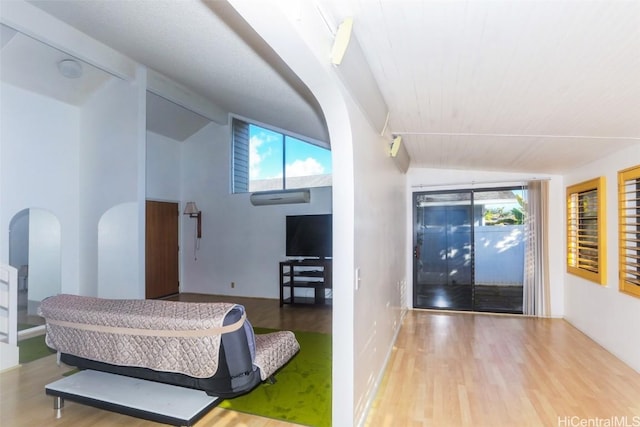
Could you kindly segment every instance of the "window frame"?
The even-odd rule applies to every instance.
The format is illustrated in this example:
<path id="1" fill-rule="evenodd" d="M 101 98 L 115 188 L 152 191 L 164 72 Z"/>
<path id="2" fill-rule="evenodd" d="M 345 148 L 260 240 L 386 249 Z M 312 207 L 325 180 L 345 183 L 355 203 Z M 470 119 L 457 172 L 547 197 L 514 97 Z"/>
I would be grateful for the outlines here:
<path id="1" fill-rule="evenodd" d="M 307 144 L 331 151 L 331 147 L 328 143 L 301 135 L 273 126 L 245 118 L 241 116 L 231 114 L 229 122 L 231 137 L 231 151 L 232 155 L 231 159 L 230 188 L 231 194 L 243 194 L 252 193 L 256 191 L 250 189 L 251 185 L 250 168 L 250 126 L 252 125 L 281 135 L 283 147 L 282 170 L 283 172 L 281 188 L 273 190 L 280 191 L 302 188 L 300 187 L 286 187 L 286 148 L 287 138 L 291 138 Z M 246 137 L 242 143 L 247 145 L 243 147 L 237 147 L 236 142 L 238 138 L 242 138 L 246 130 Z M 246 170 L 246 174 L 245 179 L 238 179 L 238 175 L 237 170 Z M 243 128 L 239 132 L 236 128 L 236 123 L 241 123 Z M 246 161 L 242 159 L 246 157 Z"/>
<path id="2" fill-rule="evenodd" d="M 635 242 L 636 246 L 632 247 L 633 242 L 629 242 L 628 233 L 635 234 L 635 239 L 640 239 L 640 164 L 633 167 L 618 171 L 618 226 L 619 234 L 618 238 L 619 278 L 619 291 L 623 293 L 637 297 L 640 297 L 640 241 Z M 626 196 L 631 193 L 635 193 L 635 205 L 627 206 L 628 199 Z M 628 220 L 629 216 L 627 210 L 634 210 L 635 222 Z M 635 181 L 635 190 L 627 191 L 628 181 L 633 186 Z M 631 276 L 635 276 L 635 282 L 631 279 L 627 280 Z M 627 231 L 627 226 L 631 226 L 631 231 Z M 629 252 L 635 252 L 635 254 L 629 254 Z"/>
<path id="3" fill-rule="evenodd" d="M 606 178 L 602 176 L 570 186 L 566 188 L 566 213 L 567 229 L 566 256 L 567 272 L 602 285 L 605 284 L 607 267 L 606 262 Z M 596 268 L 586 268 L 586 263 L 594 261 L 580 255 L 580 242 L 585 251 L 592 251 L 592 244 L 586 239 L 593 238 L 593 234 L 581 237 L 579 224 L 588 220 L 589 222 L 596 221 L 596 249 L 597 253 Z M 579 209 L 576 205 L 580 196 L 595 191 L 597 207 L 590 216 L 580 215 Z"/>

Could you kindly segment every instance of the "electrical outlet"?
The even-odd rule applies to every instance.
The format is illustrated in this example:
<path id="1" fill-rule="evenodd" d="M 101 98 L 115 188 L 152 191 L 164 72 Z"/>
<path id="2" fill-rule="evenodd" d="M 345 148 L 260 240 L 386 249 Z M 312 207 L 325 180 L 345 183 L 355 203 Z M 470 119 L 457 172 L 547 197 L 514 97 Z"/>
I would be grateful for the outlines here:
<path id="1" fill-rule="evenodd" d="M 231 282 L 231 288 L 235 288 L 235 282 Z"/>

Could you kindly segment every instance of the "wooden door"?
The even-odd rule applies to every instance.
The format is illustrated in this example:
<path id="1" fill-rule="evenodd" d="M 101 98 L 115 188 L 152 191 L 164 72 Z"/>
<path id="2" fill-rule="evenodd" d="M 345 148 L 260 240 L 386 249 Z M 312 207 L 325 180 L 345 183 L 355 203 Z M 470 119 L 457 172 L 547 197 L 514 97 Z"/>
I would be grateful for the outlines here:
<path id="1" fill-rule="evenodd" d="M 179 208 L 177 203 L 166 202 L 146 201 L 146 298 L 158 298 L 178 293 L 179 289 L 178 256 L 178 230 Z"/>

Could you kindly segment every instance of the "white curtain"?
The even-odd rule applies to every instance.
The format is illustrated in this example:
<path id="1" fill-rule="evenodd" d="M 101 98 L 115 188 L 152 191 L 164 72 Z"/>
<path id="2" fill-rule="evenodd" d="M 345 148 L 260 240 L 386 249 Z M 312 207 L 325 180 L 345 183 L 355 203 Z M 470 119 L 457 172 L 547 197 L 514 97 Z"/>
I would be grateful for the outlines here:
<path id="1" fill-rule="evenodd" d="M 549 316 L 550 295 L 548 269 L 548 185 L 548 181 L 533 181 L 528 183 L 525 222 L 525 256 L 523 290 L 523 314 L 541 317 Z"/>

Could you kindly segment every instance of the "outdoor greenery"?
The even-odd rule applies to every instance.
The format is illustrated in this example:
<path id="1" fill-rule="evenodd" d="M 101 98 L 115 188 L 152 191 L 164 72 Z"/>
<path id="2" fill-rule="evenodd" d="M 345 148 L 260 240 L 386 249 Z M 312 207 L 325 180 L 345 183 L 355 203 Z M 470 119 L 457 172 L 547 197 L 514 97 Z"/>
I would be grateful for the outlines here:
<path id="1" fill-rule="evenodd" d="M 508 210 L 503 207 L 490 208 L 485 211 L 484 215 L 485 225 L 520 225 L 524 224 L 525 200 L 519 195 L 515 195 L 519 206 Z"/>

